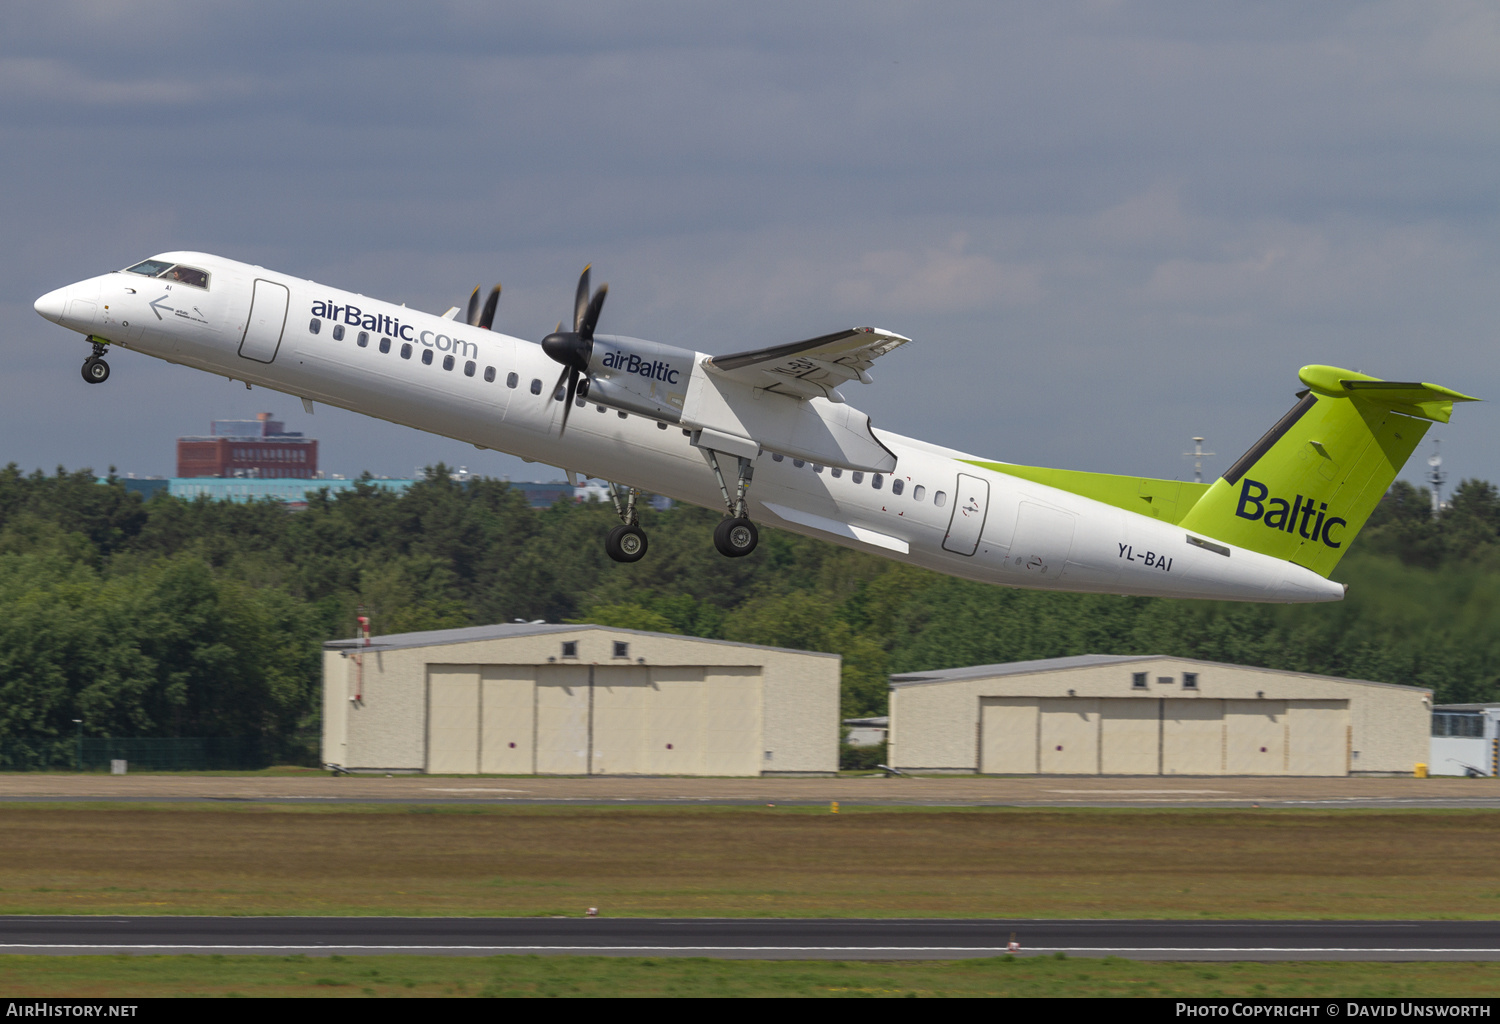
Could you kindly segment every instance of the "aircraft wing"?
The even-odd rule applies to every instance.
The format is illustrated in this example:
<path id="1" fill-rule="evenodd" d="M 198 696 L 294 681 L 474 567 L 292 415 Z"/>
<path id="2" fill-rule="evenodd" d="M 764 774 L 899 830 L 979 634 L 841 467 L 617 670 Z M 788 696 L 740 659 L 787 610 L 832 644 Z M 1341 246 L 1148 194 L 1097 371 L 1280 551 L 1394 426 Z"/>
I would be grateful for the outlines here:
<path id="1" fill-rule="evenodd" d="M 705 364 L 709 370 L 756 387 L 805 399 L 823 397 L 839 403 L 843 400 L 833 389 L 851 379 L 870 384 L 871 379 L 867 371 L 875 359 L 911 340 L 877 328 L 858 327 L 798 342 L 757 350 L 711 357 Z"/>

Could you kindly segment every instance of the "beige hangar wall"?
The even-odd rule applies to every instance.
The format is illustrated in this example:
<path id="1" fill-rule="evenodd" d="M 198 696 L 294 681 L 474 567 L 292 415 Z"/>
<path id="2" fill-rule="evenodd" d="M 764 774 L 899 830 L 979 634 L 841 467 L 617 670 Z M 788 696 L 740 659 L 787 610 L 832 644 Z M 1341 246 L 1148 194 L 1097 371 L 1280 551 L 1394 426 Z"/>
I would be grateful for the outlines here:
<path id="1" fill-rule="evenodd" d="M 1088 656 L 892 677 L 890 760 L 895 767 L 1004 774 L 1319 775 L 1408 772 L 1427 757 L 1431 692 L 1417 688 L 1181 659 Z M 1196 674 L 1196 688 L 1183 686 L 1186 673 Z M 1143 672 L 1144 689 L 1134 681 Z"/>
<path id="2" fill-rule="evenodd" d="M 343 641 L 325 648 L 324 759 L 353 769 L 425 771 L 429 773 L 747 775 L 835 771 L 837 767 L 839 659 L 835 656 L 600 627 L 504 626 L 377 638 L 367 650 Z M 564 641 L 576 644 L 576 658 L 562 657 Z M 616 642 L 629 644 L 627 657 L 614 656 Z M 349 700 L 362 687 L 363 700 Z"/>

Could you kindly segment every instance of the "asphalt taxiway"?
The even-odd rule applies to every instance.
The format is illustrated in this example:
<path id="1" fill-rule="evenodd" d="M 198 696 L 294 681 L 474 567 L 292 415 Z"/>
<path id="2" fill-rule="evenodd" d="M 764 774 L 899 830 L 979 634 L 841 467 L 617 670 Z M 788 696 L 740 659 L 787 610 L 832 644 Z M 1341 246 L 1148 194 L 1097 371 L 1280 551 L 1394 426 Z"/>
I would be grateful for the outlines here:
<path id="1" fill-rule="evenodd" d="M 981 777 L 972 775 L 899 778 L 852 777 L 810 778 L 557 777 L 452 777 L 417 775 L 331 777 L 313 773 L 304 776 L 145 774 L 0 773 L 0 802 L 193 802 L 344 803 L 736 805 L 824 805 L 835 800 L 849 806 L 1010 807 L 1207 807 L 1353 809 L 1447 808 L 1500 809 L 1500 780 L 1455 778 L 1096 776 Z"/>

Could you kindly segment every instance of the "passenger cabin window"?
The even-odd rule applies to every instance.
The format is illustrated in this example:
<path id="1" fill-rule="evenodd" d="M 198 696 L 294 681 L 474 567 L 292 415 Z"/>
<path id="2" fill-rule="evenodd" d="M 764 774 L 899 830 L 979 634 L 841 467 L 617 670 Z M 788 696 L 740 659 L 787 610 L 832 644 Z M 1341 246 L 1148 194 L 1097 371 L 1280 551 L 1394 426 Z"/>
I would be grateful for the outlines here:
<path id="1" fill-rule="evenodd" d="M 937 507 L 945 506 L 947 498 L 946 493 L 942 491 L 936 491 L 934 494 L 934 505 Z"/>
<path id="2" fill-rule="evenodd" d="M 667 423 L 663 421 L 658 421 L 657 424 L 658 429 L 665 430 L 667 429 Z"/>
<path id="3" fill-rule="evenodd" d="M 343 340 L 345 333 L 345 329 L 343 324 L 337 324 L 333 327 L 332 336 L 334 340 Z"/>
<path id="4" fill-rule="evenodd" d="M 772 453 L 772 461 L 779 463 L 784 461 L 784 455 L 777 453 Z"/>
<path id="5" fill-rule="evenodd" d="M 484 375 L 485 382 L 494 382 L 496 378 L 496 369 L 492 366 L 487 366 Z"/>
<path id="6" fill-rule="evenodd" d="M 412 352 L 412 347 L 410 343 L 403 343 L 400 352 L 400 357 L 403 359 L 410 359 Z"/>
<path id="7" fill-rule="evenodd" d="M 803 468 L 806 464 L 804 460 L 794 459 L 793 464 L 795 468 Z"/>
<path id="8" fill-rule="evenodd" d="M 451 371 L 455 365 L 455 357 L 451 355 L 445 355 L 442 366 L 445 371 Z"/>
<path id="9" fill-rule="evenodd" d="M 891 485 L 891 490 L 894 495 L 901 495 L 904 490 L 904 481 L 899 478 L 893 478 Z"/>
<path id="10" fill-rule="evenodd" d="M 851 474 L 851 481 L 856 484 L 862 484 L 864 476 L 863 472 L 856 471 Z"/>
<path id="11" fill-rule="evenodd" d="M 883 483 L 883 479 L 882 475 L 877 473 L 872 476 L 872 488 L 878 490 L 882 488 Z"/>
<path id="12" fill-rule="evenodd" d="M 513 389 L 518 386 L 519 378 L 517 373 L 512 372 L 507 375 L 506 382 L 506 386 Z"/>
<path id="13" fill-rule="evenodd" d="M 431 365 L 433 361 L 434 355 L 432 349 L 424 349 L 421 356 L 421 360 L 424 365 Z"/>
<path id="14" fill-rule="evenodd" d="M 816 474 L 821 474 L 824 470 L 825 467 L 819 464 L 814 464 L 812 468 Z"/>
<path id="15" fill-rule="evenodd" d="M 321 324 L 321 320 L 317 318 L 310 319 L 309 329 L 310 333 L 315 335 L 320 332 Z"/>
<path id="16" fill-rule="evenodd" d="M 913 495 L 914 501 L 920 502 L 924 500 L 926 489 L 924 485 L 918 485 L 914 487 Z"/>
<path id="17" fill-rule="evenodd" d="M 534 395 L 540 395 L 542 392 L 543 382 L 539 379 L 533 379 L 530 385 L 530 392 Z"/>
<path id="18" fill-rule="evenodd" d="M 843 474 L 843 469 L 835 467 L 831 469 L 831 476 L 835 478 L 840 478 Z"/>
<path id="19" fill-rule="evenodd" d="M 368 347 L 369 335 L 367 332 L 361 331 L 358 336 L 357 341 L 357 345 L 360 347 Z"/>
<path id="20" fill-rule="evenodd" d="M 471 360 L 465 362 L 464 372 L 466 376 L 473 377 L 476 372 L 476 363 Z"/>
<path id="21" fill-rule="evenodd" d="M 383 354 L 389 353 L 391 346 L 391 339 L 383 336 L 379 344 L 379 351 Z"/>
<path id="22" fill-rule="evenodd" d="M 178 264 L 172 264 L 157 260 L 148 260 L 128 268 L 125 272 L 184 284 L 204 289 L 208 287 L 209 275 L 203 270 Z"/>

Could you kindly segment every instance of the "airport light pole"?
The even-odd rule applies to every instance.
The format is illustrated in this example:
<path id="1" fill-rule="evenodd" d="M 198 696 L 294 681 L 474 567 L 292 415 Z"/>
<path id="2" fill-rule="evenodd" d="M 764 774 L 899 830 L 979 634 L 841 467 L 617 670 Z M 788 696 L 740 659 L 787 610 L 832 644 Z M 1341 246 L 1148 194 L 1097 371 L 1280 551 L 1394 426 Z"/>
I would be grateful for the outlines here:
<path id="1" fill-rule="evenodd" d="M 78 771 L 82 772 L 82 728 L 83 720 L 80 718 L 72 720 L 77 726 L 76 757 L 76 765 Z"/>

